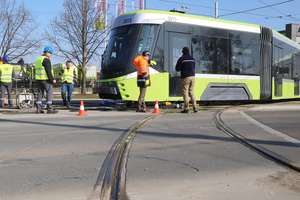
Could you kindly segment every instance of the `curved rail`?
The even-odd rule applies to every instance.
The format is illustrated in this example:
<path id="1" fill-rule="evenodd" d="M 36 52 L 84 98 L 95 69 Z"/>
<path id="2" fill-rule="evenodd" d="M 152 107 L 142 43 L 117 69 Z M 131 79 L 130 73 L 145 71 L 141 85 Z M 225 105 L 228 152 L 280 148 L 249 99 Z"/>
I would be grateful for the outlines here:
<path id="1" fill-rule="evenodd" d="M 254 144 L 250 142 L 249 141 L 249 140 L 237 132 L 231 129 L 222 119 L 222 115 L 224 111 L 223 109 L 222 111 L 216 112 L 214 116 L 214 121 L 216 125 L 217 128 L 229 136 L 235 139 L 245 146 L 252 150 L 256 152 L 265 158 L 283 166 L 293 170 L 297 172 L 300 172 L 300 168 L 292 163 L 283 158 L 275 153 L 259 145 Z"/>

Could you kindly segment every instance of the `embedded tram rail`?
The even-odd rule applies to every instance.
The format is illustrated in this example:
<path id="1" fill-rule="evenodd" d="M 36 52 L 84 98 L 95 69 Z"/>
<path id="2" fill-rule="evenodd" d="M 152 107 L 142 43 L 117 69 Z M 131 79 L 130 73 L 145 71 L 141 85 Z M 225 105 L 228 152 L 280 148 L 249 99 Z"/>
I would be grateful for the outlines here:
<path id="1" fill-rule="evenodd" d="M 142 128 L 146 123 L 157 117 L 157 115 L 153 115 L 147 117 L 141 121 L 135 124 L 127 131 L 122 134 L 115 142 L 110 149 L 105 159 L 102 164 L 95 184 L 92 192 L 88 199 L 91 199 L 96 196 L 103 200 L 127 200 L 129 199 L 127 195 L 126 188 L 127 163 L 129 157 L 130 149 L 138 130 Z"/>
<path id="2" fill-rule="evenodd" d="M 231 128 L 224 122 L 222 118 L 222 113 L 223 115 L 224 111 L 230 109 L 230 107 L 225 109 L 224 109 L 215 113 L 214 117 L 214 121 L 218 129 L 227 135 L 233 138 L 239 142 L 243 145 L 254 151 L 265 158 L 275 163 L 292 170 L 297 172 L 300 173 L 300 167 L 284 158 L 276 153 L 265 148 L 261 145 L 255 144 L 241 134 Z"/>
<path id="3" fill-rule="evenodd" d="M 156 115 L 151 115 L 133 125 L 130 129 L 122 134 L 115 142 L 111 147 L 106 157 L 101 166 L 96 182 L 90 195 L 88 200 L 96 199 L 107 200 L 130 200 L 126 190 L 127 176 L 127 167 L 129 156 L 133 142 L 138 133 L 143 127 L 158 116 Z M 300 167 L 290 162 L 273 152 L 267 149 L 262 146 L 254 144 L 248 139 L 238 132 L 229 127 L 222 118 L 222 114 L 226 111 L 238 106 L 229 106 L 231 107 L 220 108 L 220 107 L 213 111 L 214 113 L 213 118 L 216 128 L 244 146 L 251 150 L 255 152 L 264 158 L 286 168 L 294 171 L 300 173 Z"/>

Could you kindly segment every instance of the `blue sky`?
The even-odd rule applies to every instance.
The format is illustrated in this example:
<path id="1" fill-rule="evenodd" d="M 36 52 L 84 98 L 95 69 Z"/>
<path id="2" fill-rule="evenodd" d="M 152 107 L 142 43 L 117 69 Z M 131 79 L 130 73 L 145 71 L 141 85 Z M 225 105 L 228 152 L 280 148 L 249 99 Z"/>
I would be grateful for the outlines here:
<path id="1" fill-rule="evenodd" d="M 226 19 L 242 21 L 255 23 L 267 26 L 277 30 L 283 30 L 286 23 L 300 23 L 300 0 L 295 0 L 295 1 L 271 8 L 267 8 L 259 10 L 253 11 L 249 14 L 240 14 L 221 17 Z M 51 20 L 56 17 L 59 13 L 63 11 L 63 0 L 17 0 L 19 3 L 23 2 L 27 8 L 31 11 L 34 18 L 39 27 L 39 34 L 43 33 L 48 26 Z M 169 10 L 175 8 L 177 9 L 183 6 L 188 13 L 213 16 L 214 10 L 214 0 L 147 0 L 146 5 L 148 9 L 152 9 Z M 220 15 L 262 6 L 266 4 L 271 4 L 285 1 L 283 0 L 252 0 L 246 1 L 238 0 L 219 0 L 220 10 Z M 109 15 L 111 18 L 115 15 L 116 7 L 116 0 L 108 0 L 109 4 Z M 130 11 L 133 9 L 132 2 L 135 0 L 127 0 L 127 10 Z"/>

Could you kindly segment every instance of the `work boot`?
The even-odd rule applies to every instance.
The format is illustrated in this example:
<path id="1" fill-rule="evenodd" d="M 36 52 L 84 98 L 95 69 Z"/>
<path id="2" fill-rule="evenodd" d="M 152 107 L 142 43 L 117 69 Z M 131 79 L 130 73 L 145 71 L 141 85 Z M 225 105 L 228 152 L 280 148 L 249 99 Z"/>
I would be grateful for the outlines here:
<path id="1" fill-rule="evenodd" d="M 183 113 L 188 114 L 189 112 L 189 110 L 182 110 L 181 113 Z"/>
<path id="2" fill-rule="evenodd" d="M 66 108 L 69 109 L 71 108 L 70 102 L 68 100 L 66 103 Z"/>
<path id="3" fill-rule="evenodd" d="M 63 106 L 67 106 L 67 104 L 66 93 L 63 93 L 61 94 L 63 102 Z"/>
<path id="4" fill-rule="evenodd" d="M 39 114 L 43 114 L 44 112 L 44 111 L 41 106 L 36 106 L 36 113 Z"/>
<path id="5" fill-rule="evenodd" d="M 59 112 L 51 106 L 48 106 L 47 110 L 47 114 L 55 114 Z"/>

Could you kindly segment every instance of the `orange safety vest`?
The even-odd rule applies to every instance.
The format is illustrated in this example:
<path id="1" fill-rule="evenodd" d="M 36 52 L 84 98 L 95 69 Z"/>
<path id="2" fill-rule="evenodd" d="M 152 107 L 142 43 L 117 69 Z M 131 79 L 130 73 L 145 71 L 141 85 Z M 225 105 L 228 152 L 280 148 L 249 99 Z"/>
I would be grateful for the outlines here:
<path id="1" fill-rule="evenodd" d="M 137 71 L 138 75 L 139 76 L 143 76 L 147 73 L 149 76 L 149 64 L 147 60 L 141 55 L 140 55 L 136 57 L 135 57 L 133 61 L 133 65 L 134 65 Z"/>

